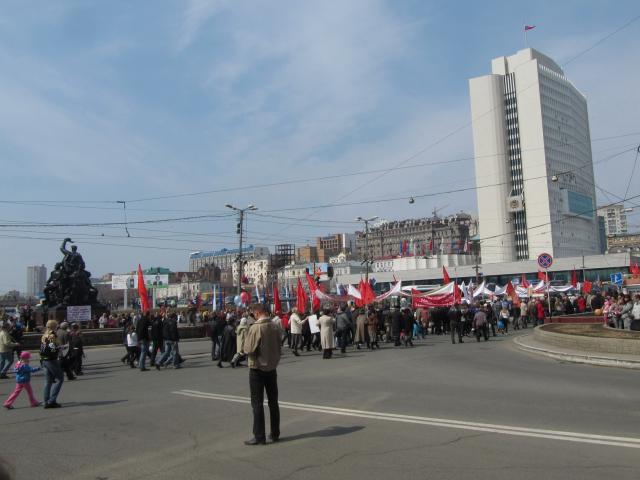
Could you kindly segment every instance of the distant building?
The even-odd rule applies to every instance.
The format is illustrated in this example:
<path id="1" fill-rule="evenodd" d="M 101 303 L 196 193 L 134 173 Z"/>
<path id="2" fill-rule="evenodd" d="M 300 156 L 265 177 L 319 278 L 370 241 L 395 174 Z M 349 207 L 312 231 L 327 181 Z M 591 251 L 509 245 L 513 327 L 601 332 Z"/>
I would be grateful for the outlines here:
<path id="1" fill-rule="evenodd" d="M 619 235 L 612 235 L 607 237 L 607 249 L 608 253 L 620 253 L 629 252 L 636 256 L 640 255 L 640 234 L 623 234 Z"/>
<path id="2" fill-rule="evenodd" d="M 237 260 L 239 249 L 227 249 L 225 248 L 217 251 L 195 252 L 189 255 L 189 271 L 196 272 L 201 268 L 210 265 L 217 266 L 223 271 L 227 270 L 231 271 L 233 265 Z M 268 258 L 270 254 L 268 247 L 260 247 L 249 245 L 243 248 L 243 260 L 250 260 L 256 258 Z"/>
<path id="3" fill-rule="evenodd" d="M 272 256 L 271 260 L 273 269 L 277 270 L 282 268 L 286 265 L 292 264 L 295 260 L 296 253 L 294 244 L 279 244 L 275 246 L 275 252 Z"/>
<path id="4" fill-rule="evenodd" d="M 320 237 L 317 237 L 316 241 L 316 245 L 318 253 L 318 261 L 325 262 L 329 261 L 329 257 L 336 255 L 343 252 L 348 253 L 354 252 L 356 248 L 356 238 L 355 234 L 343 233 L 339 233 Z"/>
<path id="5" fill-rule="evenodd" d="M 623 204 L 617 204 L 604 207 L 599 207 L 597 211 L 598 215 L 604 218 L 604 222 L 605 232 L 607 236 L 614 235 L 619 235 L 628 233 L 627 212 L 633 210 L 629 208 L 625 208 Z"/>
<path id="6" fill-rule="evenodd" d="M 321 262 L 318 254 L 318 249 L 316 246 L 312 246 L 306 245 L 308 246 L 299 247 L 297 250 L 296 262 L 302 263 Z"/>
<path id="7" fill-rule="evenodd" d="M 470 254 L 470 236 L 473 220 L 469 214 L 462 212 L 444 217 L 435 216 L 430 217 L 392 221 L 385 221 L 370 227 L 368 242 L 369 256 L 373 258 L 380 258 L 400 256 L 431 256 L 447 254 Z M 365 250 L 365 232 L 356 232 L 356 244 L 359 258 L 364 258 Z"/>
<path id="8" fill-rule="evenodd" d="M 479 223 L 483 264 L 534 259 L 542 252 L 549 252 L 554 258 L 598 254 L 599 246 L 596 214 L 594 177 L 587 105 L 586 99 L 567 78 L 559 65 L 550 58 L 530 47 L 512 55 L 492 59 L 492 74 L 470 79 L 469 83 L 473 131 Z"/>
<path id="9" fill-rule="evenodd" d="M 270 271 L 270 258 L 261 258 L 259 259 L 252 259 L 246 261 L 243 267 L 243 276 L 246 280 L 242 283 L 252 284 L 256 284 L 262 287 L 266 286 L 268 282 L 268 278 Z M 234 284 L 237 284 L 237 277 L 238 273 L 237 268 L 237 263 L 234 263 L 232 269 Z"/>
<path id="10" fill-rule="evenodd" d="M 27 286 L 26 291 L 28 297 L 34 297 L 42 295 L 47 279 L 47 269 L 44 264 L 39 266 L 27 266 Z"/>

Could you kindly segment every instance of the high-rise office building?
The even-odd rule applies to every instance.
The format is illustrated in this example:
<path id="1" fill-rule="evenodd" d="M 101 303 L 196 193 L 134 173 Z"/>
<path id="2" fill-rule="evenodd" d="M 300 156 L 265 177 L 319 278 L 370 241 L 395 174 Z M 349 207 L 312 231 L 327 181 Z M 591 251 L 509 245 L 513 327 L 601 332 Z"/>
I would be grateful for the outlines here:
<path id="1" fill-rule="evenodd" d="M 599 239 L 595 207 L 595 188 L 586 99 L 565 76 L 561 68 L 550 58 L 529 47 L 511 56 L 492 59 L 492 74 L 470 79 L 470 92 L 482 261 L 488 263 L 532 259 L 544 251 L 558 257 L 599 253 Z"/>
<path id="2" fill-rule="evenodd" d="M 46 283 L 47 269 L 44 265 L 39 266 L 27 266 L 27 296 L 32 297 L 37 296 L 42 294 Z"/>

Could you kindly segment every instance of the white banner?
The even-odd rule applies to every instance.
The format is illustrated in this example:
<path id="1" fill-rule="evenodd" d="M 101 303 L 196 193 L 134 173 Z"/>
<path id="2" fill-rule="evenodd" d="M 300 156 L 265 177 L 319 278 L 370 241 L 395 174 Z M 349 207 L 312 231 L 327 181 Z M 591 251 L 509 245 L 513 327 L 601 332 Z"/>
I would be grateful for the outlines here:
<path id="1" fill-rule="evenodd" d="M 138 289 L 138 283 L 137 274 L 131 275 L 112 275 L 112 290 Z M 164 288 L 168 287 L 169 281 L 169 275 L 165 274 L 161 274 L 157 275 L 153 274 L 146 274 L 144 277 L 145 284 L 147 288 L 155 287 L 156 288 Z"/>
<path id="2" fill-rule="evenodd" d="M 70 323 L 79 322 L 87 322 L 91 320 L 91 305 L 84 305 L 82 306 L 68 306 L 67 309 L 66 321 Z"/>

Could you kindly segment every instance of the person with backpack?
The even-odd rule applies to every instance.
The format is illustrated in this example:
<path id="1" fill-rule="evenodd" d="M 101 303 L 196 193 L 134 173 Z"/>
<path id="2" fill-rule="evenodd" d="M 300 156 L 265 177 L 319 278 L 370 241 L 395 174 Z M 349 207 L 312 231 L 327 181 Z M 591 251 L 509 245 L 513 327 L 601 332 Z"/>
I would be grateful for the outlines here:
<path id="1" fill-rule="evenodd" d="M 60 363 L 60 353 L 61 345 L 57 336 L 58 324 L 57 320 L 49 320 L 46 324 L 45 331 L 41 337 L 40 352 L 40 356 L 43 369 L 45 373 L 44 398 L 44 409 L 57 408 L 61 406 L 57 401 L 58 396 L 62 387 L 64 380 L 64 375 Z"/>

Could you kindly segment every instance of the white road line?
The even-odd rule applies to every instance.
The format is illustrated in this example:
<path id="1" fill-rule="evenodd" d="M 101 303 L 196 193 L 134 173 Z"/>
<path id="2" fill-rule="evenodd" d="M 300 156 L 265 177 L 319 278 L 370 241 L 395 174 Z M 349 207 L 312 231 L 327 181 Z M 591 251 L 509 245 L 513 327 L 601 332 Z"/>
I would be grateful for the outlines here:
<path id="1" fill-rule="evenodd" d="M 471 422 L 438 418 L 393 414 L 331 407 L 320 405 L 304 404 L 279 401 L 280 408 L 295 410 L 371 419 L 468 430 L 527 437 L 540 438 L 591 444 L 615 446 L 640 449 L 640 438 L 609 436 L 584 433 L 549 430 Z M 251 399 L 244 397 L 211 393 L 189 390 L 179 390 L 171 393 L 190 397 L 239 403 L 249 404 Z"/>

